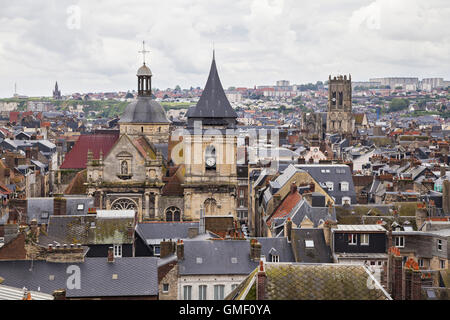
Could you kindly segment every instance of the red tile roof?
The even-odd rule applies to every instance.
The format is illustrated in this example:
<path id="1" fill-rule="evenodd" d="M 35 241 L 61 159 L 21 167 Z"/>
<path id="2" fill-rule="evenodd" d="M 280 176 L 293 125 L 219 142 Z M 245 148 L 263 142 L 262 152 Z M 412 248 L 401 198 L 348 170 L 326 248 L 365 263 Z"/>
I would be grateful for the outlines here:
<path id="1" fill-rule="evenodd" d="M 81 135 L 76 143 L 69 153 L 67 153 L 64 161 L 60 168 L 61 169 L 86 169 L 87 161 L 87 156 L 88 150 L 92 151 L 94 159 L 99 159 L 101 150 L 104 156 L 105 156 L 115 144 L 119 136 L 119 133 L 109 134 L 97 134 Z"/>
<path id="2" fill-rule="evenodd" d="M 281 218 L 284 217 L 289 214 L 292 210 L 302 198 L 302 196 L 296 191 L 297 192 L 292 192 L 288 194 L 288 195 L 283 201 L 277 209 L 267 221 L 267 225 L 270 226 L 272 223 L 273 219 L 277 218 Z"/>

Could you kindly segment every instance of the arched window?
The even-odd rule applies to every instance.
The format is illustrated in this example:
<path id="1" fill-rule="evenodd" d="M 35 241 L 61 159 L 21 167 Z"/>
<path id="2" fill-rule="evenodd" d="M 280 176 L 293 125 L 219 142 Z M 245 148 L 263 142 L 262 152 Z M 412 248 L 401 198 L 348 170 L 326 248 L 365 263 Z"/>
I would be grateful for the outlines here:
<path id="1" fill-rule="evenodd" d="M 206 148 L 205 153 L 205 158 L 206 170 L 216 170 L 216 150 L 214 146 L 210 145 Z"/>
<path id="2" fill-rule="evenodd" d="M 212 198 L 208 198 L 204 203 L 205 215 L 213 215 L 216 213 L 217 209 L 217 204 L 216 200 Z"/>
<path id="3" fill-rule="evenodd" d="M 136 204 L 133 200 L 126 198 L 119 198 L 112 203 L 111 208 L 113 210 L 135 210 L 137 209 L 137 205 Z"/>
<path id="4" fill-rule="evenodd" d="M 166 221 L 181 221 L 181 211 L 178 207 L 172 206 L 170 207 L 168 207 L 165 212 L 166 217 Z"/>

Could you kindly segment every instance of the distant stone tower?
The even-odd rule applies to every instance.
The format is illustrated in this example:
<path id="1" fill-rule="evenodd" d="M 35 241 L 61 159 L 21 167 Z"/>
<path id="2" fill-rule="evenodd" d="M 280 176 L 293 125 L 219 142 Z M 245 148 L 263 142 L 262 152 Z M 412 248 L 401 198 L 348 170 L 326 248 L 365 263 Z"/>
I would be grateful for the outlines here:
<path id="1" fill-rule="evenodd" d="M 62 99 L 61 94 L 61 92 L 58 87 L 58 83 L 56 81 L 55 86 L 55 88 L 53 92 L 53 97 L 55 100 L 59 100 Z"/>
<path id="2" fill-rule="evenodd" d="M 332 79 L 329 75 L 328 92 L 327 127 L 327 133 L 353 134 L 354 129 L 354 121 L 352 113 L 352 95 L 351 74 L 349 77 L 341 75 Z"/>

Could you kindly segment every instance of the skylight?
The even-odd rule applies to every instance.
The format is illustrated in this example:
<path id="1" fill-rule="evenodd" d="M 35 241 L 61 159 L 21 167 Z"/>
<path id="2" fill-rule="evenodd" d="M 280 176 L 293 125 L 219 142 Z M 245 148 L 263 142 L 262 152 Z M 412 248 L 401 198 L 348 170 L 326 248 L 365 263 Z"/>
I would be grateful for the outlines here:
<path id="1" fill-rule="evenodd" d="M 305 244 L 306 248 L 314 248 L 314 241 L 312 240 L 305 240 Z"/>

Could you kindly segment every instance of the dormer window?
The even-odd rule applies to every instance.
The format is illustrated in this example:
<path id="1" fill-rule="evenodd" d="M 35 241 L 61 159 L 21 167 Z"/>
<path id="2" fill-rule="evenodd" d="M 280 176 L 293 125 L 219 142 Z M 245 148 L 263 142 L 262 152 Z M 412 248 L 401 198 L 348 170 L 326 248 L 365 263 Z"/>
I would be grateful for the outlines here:
<path id="1" fill-rule="evenodd" d="M 334 183 L 332 182 L 326 182 L 326 187 L 327 187 L 329 191 L 333 191 L 334 189 Z"/>
<path id="2" fill-rule="evenodd" d="M 340 183 L 341 191 L 349 191 L 349 183 L 344 181 Z"/>

